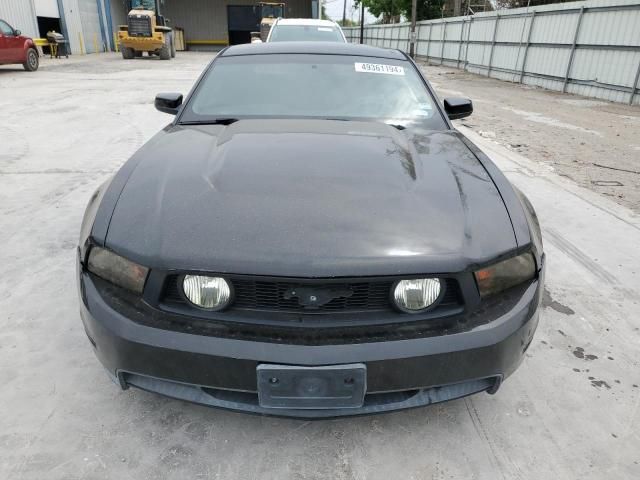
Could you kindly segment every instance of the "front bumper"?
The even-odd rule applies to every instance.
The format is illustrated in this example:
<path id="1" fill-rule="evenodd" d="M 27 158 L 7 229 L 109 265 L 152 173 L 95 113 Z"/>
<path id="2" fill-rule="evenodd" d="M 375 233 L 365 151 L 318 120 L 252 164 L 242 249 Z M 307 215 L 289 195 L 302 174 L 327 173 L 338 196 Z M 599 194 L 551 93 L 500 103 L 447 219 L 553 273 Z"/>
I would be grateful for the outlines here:
<path id="1" fill-rule="evenodd" d="M 537 327 L 544 272 L 528 287 L 514 306 L 494 320 L 465 332 L 424 338 L 353 344 L 327 345 L 296 345 L 242 340 L 190 334 L 150 327 L 133 321 L 111 307 L 102 297 L 90 275 L 80 270 L 81 314 L 85 329 L 99 359 L 114 380 L 123 388 L 132 386 L 171 397 L 211 406 L 254 413 L 307 418 L 329 417 L 375 413 L 421 406 L 465 396 L 483 391 L 494 393 L 502 381 L 518 367 Z M 264 363 L 306 366 L 337 365 L 362 363 L 366 365 L 366 392 L 364 406 L 357 408 L 313 410 L 274 409 L 261 407 L 258 401 L 256 367 Z"/>
<path id="2" fill-rule="evenodd" d="M 148 37 L 139 37 L 129 36 L 126 31 L 118 31 L 118 40 L 120 45 L 125 47 L 132 48 L 137 51 L 155 51 L 160 49 L 164 44 L 164 37 L 162 33 L 158 32 L 154 32 L 152 36 Z"/>

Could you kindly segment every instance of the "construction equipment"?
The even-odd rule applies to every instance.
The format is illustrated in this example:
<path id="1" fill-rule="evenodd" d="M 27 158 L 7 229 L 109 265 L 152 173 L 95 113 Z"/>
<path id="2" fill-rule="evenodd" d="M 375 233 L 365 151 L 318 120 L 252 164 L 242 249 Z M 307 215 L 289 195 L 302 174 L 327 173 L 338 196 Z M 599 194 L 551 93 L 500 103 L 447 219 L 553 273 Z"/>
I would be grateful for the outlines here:
<path id="1" fill-rule="evenodd" d="M 119 25 L 118 38 L 123 59 L 131 59 L 142 56 L 147 51 L 149 56 L 156 55 L 162 60 L 168 60 L 174 57 L 176 51 L 172 29 L 168 25 L 168 20 L 161 15 L 160 8 L 160 0 L 130 0 L 131 9 L 128 14 L 127 25 Z"/>
<path id="2" fill-rule="evenodd" d="M 260 36 L 260 39 L 265 42 L 269 34 L 271 27 L 277 18 L 284 18 L 285 14 L 285 3 L 276 3 L 260 2 L 259 5 L 261 9 Z"/>

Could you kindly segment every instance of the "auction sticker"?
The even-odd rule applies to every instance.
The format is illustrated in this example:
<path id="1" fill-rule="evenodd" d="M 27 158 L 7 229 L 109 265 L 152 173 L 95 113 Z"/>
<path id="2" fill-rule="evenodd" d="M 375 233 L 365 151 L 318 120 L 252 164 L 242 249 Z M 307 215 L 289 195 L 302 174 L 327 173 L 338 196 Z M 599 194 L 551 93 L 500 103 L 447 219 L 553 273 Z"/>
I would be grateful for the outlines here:
<path id="1" fill-rule="evenodd" d="M 394 75 L 405 75 L 404 68 L 400 66 L 381 64 L 363 63 L 359 63 L 355 62 L 355 71 L 363 73 L 376 73 Z"/>

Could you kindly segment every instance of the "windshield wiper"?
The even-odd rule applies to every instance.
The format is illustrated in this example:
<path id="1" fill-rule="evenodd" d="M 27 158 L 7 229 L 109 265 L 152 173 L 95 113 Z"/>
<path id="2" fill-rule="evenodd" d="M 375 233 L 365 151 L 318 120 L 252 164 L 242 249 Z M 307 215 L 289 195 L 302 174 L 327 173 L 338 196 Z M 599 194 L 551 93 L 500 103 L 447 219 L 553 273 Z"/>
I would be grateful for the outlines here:
<path id="1" fill-rule="evenodd" d="M 179 123 L 182 125 L 229 125 L 234 123 L 238 121 L 238 118 L 217 118 L 213 119 L 203 120 L 187 121 L 183 121 Z"/>
<path id="2" fill-rule="evenodd" d="M 327 118 L 322 118 L 323 120 L 338 121 L 343 121 L 347 122 L 356 120 L 358 119 L 354 119 L 341 117 L 330 118 L 332 117 L 325 117 Z M 403 125 L 390 123 L 382 122 L 383 123 L 397 129 L 398 130 L 405 130 L 407 127 Z"/>

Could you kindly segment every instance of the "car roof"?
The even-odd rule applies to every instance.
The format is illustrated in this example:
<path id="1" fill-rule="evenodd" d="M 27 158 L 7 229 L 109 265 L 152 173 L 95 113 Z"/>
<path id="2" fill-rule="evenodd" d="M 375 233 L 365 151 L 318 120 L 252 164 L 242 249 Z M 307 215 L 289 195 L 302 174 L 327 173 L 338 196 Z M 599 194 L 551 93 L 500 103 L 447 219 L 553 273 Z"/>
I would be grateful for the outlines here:
<path id="1" fill-rule="evenodd" d="M 405 55 L 398 50 L 378 48 L 365 45 L 336 42 L 279 42 L 246 44 L 234 45 L 222 51 L 219 55 L 223 57 L 235 56 L 254 55 L 283 54 L 322 54 L 373 57 L 402 60 L 406 60 Z"/>
<path id="2" fill-rule="evenodd" d="M 277 25 L 289 25 L 312 26 L 319 26 L 336 27 L 337 25 L 334 21 L 323 19 L 296 18 L 295 18 L 279 18 L 277 21 Z"/>

